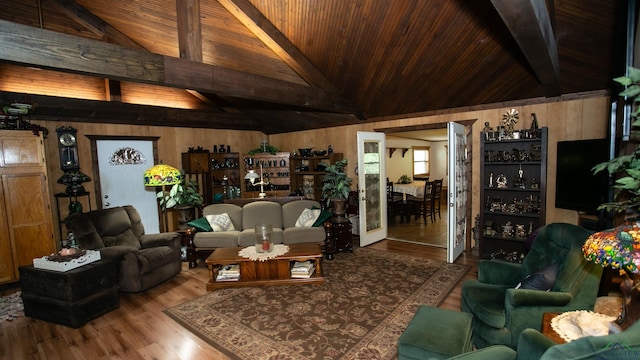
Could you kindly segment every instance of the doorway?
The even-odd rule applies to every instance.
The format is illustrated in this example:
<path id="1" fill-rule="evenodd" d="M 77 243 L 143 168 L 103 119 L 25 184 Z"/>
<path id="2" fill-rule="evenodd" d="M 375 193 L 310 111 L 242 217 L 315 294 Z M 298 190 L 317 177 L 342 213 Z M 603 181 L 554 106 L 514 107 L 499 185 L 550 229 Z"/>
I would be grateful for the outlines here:
<path id="1" fill-rule="evenodd" d="M 156 143 L 159 137 L 105 136 L 87 135 L 91 142 L 91 146 L 94 175 L 95 191 L 98 209 L 103 209 L 127 205 L 132 205 L 138 210 L 146 233 L 159 233 L 159 216 L 155 188 L 148 188 L 144 187 L 143 175 L 145 170 L 151 167 L 156 163 L 157 155 L 157 148 Z"/>
<path id="2" fill-rule="evenodd" d="M 448 163 L 449 143 L 447 135 L 447 123 L 440 123 L 391 128 L 375 129 L 385 133 L 387 141 L 387 164 L 398 165 L 397 157 L 404 152 L 404 156 L 410 158 L 403 161 L 408 176 L 413 177 L 413 167 L 405 164 L 411 164 L 412 146 L 427 146 L 434 151 L 429 161 L 433 162 L 429 176 L 429 180 L 443 179 L 444 186 L 440 201 L 440 217 L 436 214 L 434 222 L 428 215 L 426 226 L 422 218 L 401 222 L 399 217 L 395 216 L 395 221 L 389 221 L 388 238 L 407 242 L 416 243 L 443 248 L 447 248 L 448 238 L 448 191 L 447 187 L 449 172 Z M 467 136 L 468 151 L 471 151 L 472 137 L 471 126 L 476 120 L 455 121 L 469 129 Z M 465 243 L 467 249 L 471 249 L 470 227 L 472 222 L 467 221 L 467 227 Z M 468 189 L 471 189 L 471 156 L 469 160 L 467 175 Z M 389 181 L 397 182 L 401 174 L 397 171 L 389 173 Z M 465 213 L 466 219 L 471 219 L 471 205 L 467 204 Z M 394 141 L 388 139 L 400 139 L 400 141 Z"/>

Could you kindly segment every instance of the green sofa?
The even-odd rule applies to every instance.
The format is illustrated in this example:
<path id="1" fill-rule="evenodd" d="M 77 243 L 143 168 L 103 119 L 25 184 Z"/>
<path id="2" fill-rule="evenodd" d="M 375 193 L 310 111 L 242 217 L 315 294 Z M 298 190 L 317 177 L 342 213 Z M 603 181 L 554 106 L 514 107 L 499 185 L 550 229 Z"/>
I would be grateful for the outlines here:
<path id="1" fill-rule="evenodd" d="M 557 344 L 535 329 L 525 329 L 520 335 L 517 344 L 517 351 L 502 345 L 491 346 L 475 351 L 469 352 L 450 358 L 450 360 L 480 360 L 484 359 L 491 360 L 539 360 L 583 359 L 614 360 L 640 359 L 640 321 L 636 323 L 622 333 L 595 337 L 586 337 L 564 344 Z"/>
<path id="2" fill-rule="evenodd" d="M 545 312 L 563 312 L 582 309 L 593 310 L 602 271 L 601 266 L 585 261 L 581 247 L 592 232 L 576 225 L 561 223 L 552 223 L 540 228 L 529 252 L 521 264 L 490 260 L 480 260 L 478 264 L 478 280 L 470 280 L 462 284 L 461 310 L 473 314 L 473 342 L 478 349 L 493 345 L 506 345 L 512 348 L 516 347 L 520 333 L 527 328 L 541 329 L 542 317 Z M 542 290 L 515 288 L 519 283 L 523 283 L 529 274 L 529 279 L 551 279 L 550 291 Z M 557 272 L 550 276 L 548 272 L 538 273 L 542 269 L 546 269 L 556 266 Z"/>

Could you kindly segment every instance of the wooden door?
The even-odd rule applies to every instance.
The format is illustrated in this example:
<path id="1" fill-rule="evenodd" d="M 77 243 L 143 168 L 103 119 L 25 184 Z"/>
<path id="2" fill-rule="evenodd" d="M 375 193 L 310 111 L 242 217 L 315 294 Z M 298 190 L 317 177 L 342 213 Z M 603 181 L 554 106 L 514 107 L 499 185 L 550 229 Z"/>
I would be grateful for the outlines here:
<path id="1" fill-rule="evenodd" d="M 46 174 L 46 164 L 44 156 L 44 149 L 41 136 L 35 136 L 31 131 L 0 131 L 0 236 L 0 283 L 17 279 L 19 275 L 17 270 L 19 266 L 32 264 L 34 258 L 49 255 L 57 250 L 54 238 L 52 214 Z"/>
<path id="2" fill-rule="evenodd" d="M 49 255 L 55 251 L 50 202 L 47 189 L 48 186 L 44 174 L 36 172 L 23 174 L 2 175 L 2 182 L 9 233 L 13 249 L 14 269 L 20 266 L 32 264 L 34 258 Z"/>

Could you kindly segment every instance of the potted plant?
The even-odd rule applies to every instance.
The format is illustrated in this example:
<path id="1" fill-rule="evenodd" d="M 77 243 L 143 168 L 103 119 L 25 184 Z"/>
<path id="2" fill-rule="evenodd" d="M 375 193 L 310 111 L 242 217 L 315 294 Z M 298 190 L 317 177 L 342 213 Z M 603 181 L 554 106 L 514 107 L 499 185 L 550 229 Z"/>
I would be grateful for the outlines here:
<path id="1" fill-rule="evenodd" d="M 599 206 L 599 210 L 603 209 L 608 211 L 623 212 L 637 216 L 640 211 L 640 145 L 631 154 L 625 155 L 621 155 L 606 162 L 600 163 L 593 168 L 594 174 L 606 170 L 611 175 L 621 175 L 615 181 L 613 187 L 615 190 L 614 198 L 612 202 L 605 203 Z M 632 99 L 633 106 L 637 106 L 640 101 L 640 69 L 629 67 L 629 76 L 615 78 L 614 80 L 627 88 L 618 95 L 622 96 L 626 96 Z M 640 126 L 640 107 L 637 107 L 630 115 L 635 119 L 631 125 L 635 127 Z"/>
<path id="2" fill-rule="evenodd" d="M 352 180 L 345 172 L 345 168 L 348 162 L 347 158 L 336 162 L 330 165 L 323 163 L 319 165 L 324 165 L 326 174 L 323 179 L 322 196 L 328 207 L 331 203 L 334 215 L 341 216 L 346 213 L 346 205 L 351 188 Z"/>
<path id="3" fill-rule="evenodd" d="M 204 200 L 202 194 L 199 193 L 198 188 L 198 183 L 191 179 L 188 182 L 176 184 L 168 191 L 161 191 L 157 193 L 157 197 L 162 210 L 163 212 L 170 208 L 175 208 L 178 214 L 179 227 L 183 228 L 187 222 L 193 220 L 195 217 L 195 208 L 203 205 Z"/>
<path id="4" fill-rule="evenodd" d="M 405 174 L 404 174 L 399 178 L 398 183 L 401 184 L 408 184 L 412 183 L 412 178 Z"/>
<path id="5" fill-rule="evenodd" d="M 634 323 L 640 318 L 640 170 L 640 145 L 636 147 L 630 154 L 620 155 L 606 162 L 600 163 L 593 168 L 594 174 L 605 170 L 612 176 L 618 176 L 615 181 L 613 201 L 601 204 L 598 209 L 623 213 L 627 223 L 613 229 L 592 234 L 585 243 L 583 250 L 586 259 L 602 266 L 618 270 L 623 278 L 623 282 L 620 286 L 623 295 L 622 310 L 615 322 L 623 331 Z M 632 101 L 632 107 L 636 107 L 631 114 L 634 119 L 632 126 L 636 127 L 640 126 L 640 69 L 630 67 L 628 76 L 615 78 L 616 81 L 627 88 L 618 95 L 629 97 Z"/>

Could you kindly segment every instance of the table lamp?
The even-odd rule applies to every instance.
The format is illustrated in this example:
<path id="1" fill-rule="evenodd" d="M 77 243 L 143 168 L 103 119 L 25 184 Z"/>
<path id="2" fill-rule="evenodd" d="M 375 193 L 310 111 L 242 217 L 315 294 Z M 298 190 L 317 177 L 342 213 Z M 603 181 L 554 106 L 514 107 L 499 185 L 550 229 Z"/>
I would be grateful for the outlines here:
<path id="1" fill-rule="evenodd" d="M 249 180 L 252 186 L 259 185 L 260 185 L 260 189 L 259 198 L 264 198 L 266 197 L 266 193 L 264 191 L 264 186 L 266 183 L 263 178 L 262 168 L 262 164 L 260 167 L 260 175 L 257 174 L 254 169 L 249 169 L 247 174 L 245 176 L 245 180 Z M 255 182 L 256 178 L 261 180 L 259 182 Z"/>
<path id="2" fill-rule="evenodd" d="M 583 246 L 583 252 L 586 260 L 601 266 L 619 270 L 624 279 L 620 287 L 623 294 L 622 312 L 615 322 L 621 330 L 625 330 L 640 318 L 640 235 L 640 228 L 637 223 L 621 225 L 609 230 L 597 232 L 589 236 Z"/>
<path id="3" fill-rule="evenodd" d="M 150 187 L 162 186 L 163 194 L 166 190 L 164 188 L 168 185 L 174 185 L 182 182 L 182 175 L 180 171 L 172 166 L 160 163 L 146 170 L 144 174 L 144 185 Z M 166 211 L 166 208 L 163 208 L 164 231 L 168 233 L 168 219 Z"/>

